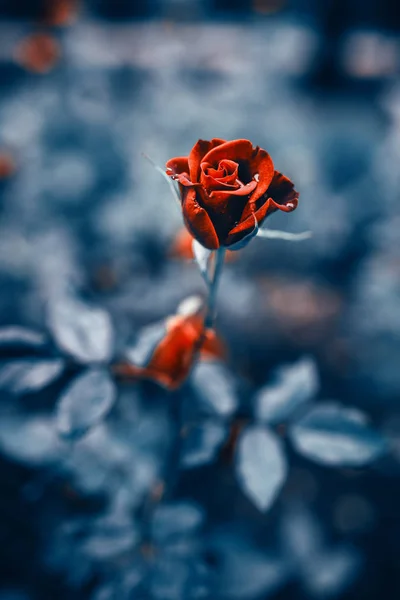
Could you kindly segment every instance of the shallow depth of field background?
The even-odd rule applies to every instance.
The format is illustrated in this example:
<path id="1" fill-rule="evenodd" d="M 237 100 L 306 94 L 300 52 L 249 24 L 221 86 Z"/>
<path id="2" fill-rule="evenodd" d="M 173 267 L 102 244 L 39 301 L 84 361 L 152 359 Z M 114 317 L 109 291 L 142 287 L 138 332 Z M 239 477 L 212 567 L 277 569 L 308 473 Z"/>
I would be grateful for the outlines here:
<path id="1" fill-rule="evenodd" d="M 41 434 L 30 439 L 26 423 L 40 415 L 51 415 L 61 384 L 19 397 L 1 391 L 2 415 L 12 403 L 13 421 L 0 421 L 0 600 L 90 599 L 99 600 L 281 599 L 394 599 L 400 597 L 399 463 L 400 459 L 400 79 L 400 14 L 394 0 L 89 0 L 76 7 L 66 1 L 62 26 L 47 22 L 57 2 L 0 0 L 0 325 L 22 325 L 42 332 L 47 329 L 46 304 L 67 289 L 110 311 L 118 341 L 133 335 L 143 326 L 172 314 L 183 297 L 205 291 L 198 271 L 192 262 L 172 255 L 173 242 L 182 225 L 166 182 L 141 155 L 146 152 L 158 166 L 173 156 L 187 154 L 198 138 L 246 138 L 271 152 L 276 168 L 291 177 L 300 193 L 299 208 L 292 214 L 273 214 L 269 227 L 296 232 L 312 229 L 313 238 L 300 244 L 256 239 L 225 267 L 219 291 L 217 329 L 229 349 L 228 367 L 237 379 L 241 404 L 228 427 L 250 417 L 253 398 L 279 367 L 304 359 L 314 364 L 318 379 L 316 401 L 331 400 L 362 409 L 392 444 L 387 456 L 364 469 L 332 469 L 303 459 L 287 444 L 288 478 L 273 507 L 262 515 L 240 491 L 232 473 L 232 452 L 225 447 L 208 466 L 171 473 L 163 462 L 177 429 L 169 406 L 191 401 L 191 387 L 170 395 L 149 384 L 121 387 L 113 415 L 113 434 L 90 432 L 85 452 L 68 445 L 66 452 L 79 457 L 66 468 L 51 460 L 52 442 L 39 451 Z M 166 548 L 154 518 L 144 536 L 143 522 L 151 521 L 159 481 L 167 481 L 168 502 L 188 501 L 201 525 L 190 537 L 179 538 L 179 550 Z M 111 505 L 127 509 L 115 532 L 95 529 Z M 140 444 L 130 453 L 118 440 L 130 427 Z M 50 36 L 38 55 L 30 37 L 39 33 Z M 182 518 L 177 504 L 162 526 Z"/>

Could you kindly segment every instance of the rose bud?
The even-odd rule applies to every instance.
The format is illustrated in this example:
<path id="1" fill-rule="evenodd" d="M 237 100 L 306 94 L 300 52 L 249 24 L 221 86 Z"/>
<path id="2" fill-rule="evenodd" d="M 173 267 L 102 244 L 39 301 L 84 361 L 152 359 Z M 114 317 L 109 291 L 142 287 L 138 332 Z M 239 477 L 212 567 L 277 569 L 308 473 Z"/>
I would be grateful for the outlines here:
<path id="1" fill-rule="evenodd" d="M 250 141 L 243 139 L 228 141 L 216 138 L 209 141 L 199 140 L 192 149 L 188 157 L 178 157 L 170 159 L 166 164 L 166 174 L 178 182 L 185 225 L 191 234 L 205 247 L 211 250 L 215 250 L 222 246 L 237 250 L 248 242 L 268 215 L 278 210 L 289 212 L 297 207 L 299 194 L 290 179 L 275 170 L 271 157 L 266 151 L 258 147 L 254 147 Z"/>
<path id="2" fill-rule="evenodd" d="M 126 356 L 127 362 L 115 365 L 113 369 L 116 374 L 129 378 L 151 380 L 170 390 L 177 389 L 188 376 L 193 365 L 204 351 L 204 357 L 215 356 L 220 356 L 223 351 L 221 344 L 210 330 L 204 331 L 204 313 L 202 305 L 190 298 L 185 301 L 181 306 L 178 314 L 163 321 L 144 328 L 138 337 L 134 346 L 127 351 Z M 201 348 L 204 341 L 204 350 Z"/>
<path id="3" fill-rule="evenodd" d="M 11 154 L 6 151 L 0 151 L 0 180 L 9 178 L 13 175 L 16 169 L 16 165 L 14 160 Z"/>
<path id="4" fill-rule="evenodd" d="M 67 26 L 72 24 L 76 20 L 78 12 L 78 0 L 48 0 L 45 10 L 44 24 L 51 26 Z"/>
<path id="5" fill-rule="evenodd" d="M 61 52 L 60 47 L 56 39 L 51 35 L 44 33 L 37 33 L 29 36 L 20 42 L 15 51 L 15 57 L 16 61 L 28 70 L 37 73 L 44 74 L 49 72 L 59 60 Z"/>

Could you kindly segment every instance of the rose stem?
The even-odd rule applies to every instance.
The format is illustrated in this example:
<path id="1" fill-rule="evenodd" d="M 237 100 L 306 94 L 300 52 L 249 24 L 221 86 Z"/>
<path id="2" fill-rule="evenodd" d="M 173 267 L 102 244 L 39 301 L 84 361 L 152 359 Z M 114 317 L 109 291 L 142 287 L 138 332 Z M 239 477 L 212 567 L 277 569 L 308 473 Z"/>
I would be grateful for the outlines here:
<path id="1" fill-rule="evenodd" d="M 216 301 L 217 291 L 219 280 L 221 275 L 225 257 L 226 248 L 219 248 L 215 254 L 215 264 L 214 275 L 209 289 L 209 293 L 207 305 L 207 309 L 206 322 L 205 320 L 206 327 L 212 327 L 214 322 L 215 316 L 215 307 Z"/>

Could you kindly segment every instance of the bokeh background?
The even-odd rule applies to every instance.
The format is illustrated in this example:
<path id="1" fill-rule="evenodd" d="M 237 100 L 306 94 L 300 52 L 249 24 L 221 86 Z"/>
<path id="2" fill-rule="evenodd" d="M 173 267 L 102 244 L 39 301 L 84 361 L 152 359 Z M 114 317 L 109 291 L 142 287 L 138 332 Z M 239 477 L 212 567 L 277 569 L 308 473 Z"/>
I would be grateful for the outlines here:
<path id="1" fill-rule="evenodd" d="M 400 194 L 400 12 L 396 0 L 25 0 L 0 0 L 0 323 L 38 332 L 35 339 L 10 343 L 0 334 L 1 371 L 0 474 L 0 600 L 60 599 L 125 600 L 255 599 L 400 598 L 399 462 L 400 458 Z M 52 347 L 50 365 L 28 378 L 35 361 L 10 374 L 10 361 L 48 356 L 49 302 L 70 292 L 108 312 L 113 323 L 117 351 L 144 326 L 173 314 L 182 298 L 205 291 L 199 272 L 177 242 L 183 224 L 165 181 L 141 153 L 160 165 L 173 156 L 187 154 L 198 138 L 246 138 L 271 152 L 276 167 L 291 178 L 300 192 L 299 208 L 292 214 L 272 215 L 269 226 L 294 232 L 313 230 L 313 238 L 298 244 L 257 238 L 226 265 L 219 292 L 217 328 L 228 349 L 222 384 L 216 374 L 199 374 L 178 392 L 169 394 L 150 384 L 118 384 L 118 397 L 109 414 L 80 441 L 63 444 L 56 435 L 52 416 L 61 393 L 76 374 L 75 366 L 59 364 L 61 353 Z M 277 499 L 264 514 L 247 499 L 234 477 L 235 436 L 244 424 L 258 419 L 261 393 L 284 365 L 299 365 L 283 395 L 295 396 L 297 388 L 305 385 L 316 404 L 327 400 L 361 409 L 388 442 L 388 454 L 364 468 L 331 467 L 308 460 L 284 439 L 289 471 Z M 207 415 L 207 435 L 187 459 L 176 456 L 176 442 L 200 393 L 220 407 Z M 285 437 L 286 424 L 275 423 L 277 435 Z"/>

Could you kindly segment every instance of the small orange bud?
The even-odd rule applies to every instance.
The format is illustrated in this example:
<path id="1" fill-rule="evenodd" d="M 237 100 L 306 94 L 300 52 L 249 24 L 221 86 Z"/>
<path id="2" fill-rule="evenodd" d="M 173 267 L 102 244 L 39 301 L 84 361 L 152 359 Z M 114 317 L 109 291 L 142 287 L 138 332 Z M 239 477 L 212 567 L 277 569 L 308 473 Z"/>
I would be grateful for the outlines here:
<path id="1" fill-rule="evenodd" d="M 44 74 L 50 72 L 60 58 L 61 52 L 58 41 L 51 35 L 44 33 L 36 33 L 27 37 L 19 43 L 15 50 L 14 56 L 16 61 L 22 66 L 28 70 L 37 73 Z"/>

